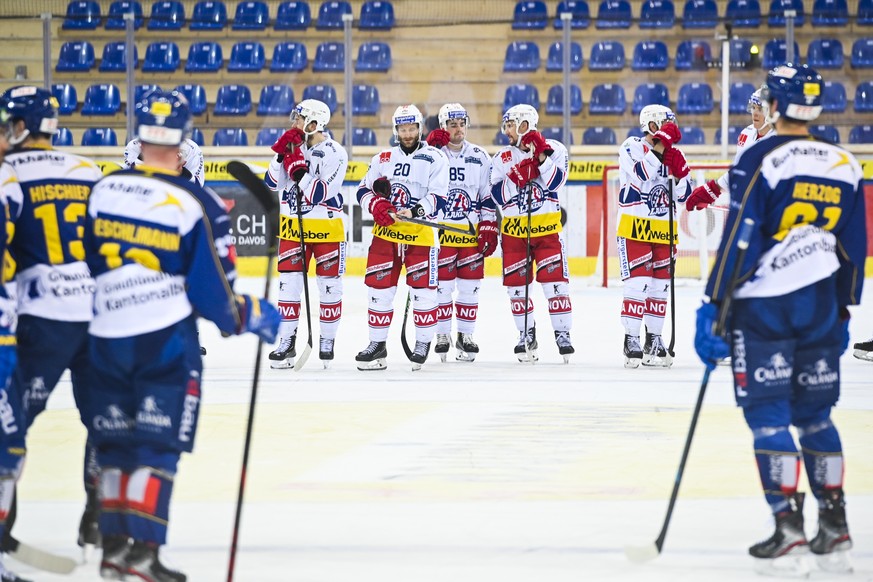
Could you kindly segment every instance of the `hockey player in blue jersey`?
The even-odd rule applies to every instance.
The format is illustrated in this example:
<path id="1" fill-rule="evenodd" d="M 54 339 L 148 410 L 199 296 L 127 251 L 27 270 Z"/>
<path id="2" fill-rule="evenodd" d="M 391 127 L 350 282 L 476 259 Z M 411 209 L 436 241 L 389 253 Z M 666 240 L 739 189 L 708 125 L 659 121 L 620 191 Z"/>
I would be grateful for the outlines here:
<path id="1" fill-rule="evenodd" d="M 228 214 L 219 196 L 178 174 L 179 146 L 191 131 L 191 117 L 186 100 L 178 92 L 151 92 L 137 108 L 137 134 L 142 143 L 142 165 L 108 175 L 95 186 L 88 202 L 85 230 L 85 253 L 97 286 L 90 332 L 90 353 L 94 369 L 91 427 L 101 469 L 101 505 L 100 528 L 103 538 L 103 556 L 99 571 L 104 579 L 140 579 L 152 582 L 181 582 L 187 576 L 169 569 L 159 561 L 158 548 L 165 544 L 174 478 L 181 453 L 192 451 L 200 407 L 202 363 L 197 340 L 196 316 L 212 320 L 224 334 L 254 333 L 267 343 L 275 341 L 280 317 L 273 305 L 262 299 L 234 294 L 227 275 L 232 272 L 235 253 L 230 236 Z"/>
<path id="2" fill-rule="evenodd" d="M 698 311 L 695 350 L 710 369 L 718 359 L 731 355 L 736 399 L 753 434 L 755 454 L 765 497 L 776 519 L 775 534 L 748 549 L 761 571 L 800 574 L 809 569 L 798 555 L 812 550 L 823 569 L 849 570 L 847 551 L 852 545 L 846 519 L 843 485 L 844 469 L 841 440 L 830 414 L 840 395 L 840 356 L 848 346 L 848 306 L 859 303 L 867 249 L 862 169 L 854 157 L 838 146 L 810 136 L 806 125 L 822 112 L 822 77 L 805 65 L 784 64 L 770 71 L 764 97 L 768 101 L 778 135 L 752 145 L 730 170 L 730 209 L 723 238 L 705 291 L 709 299 Z M 737 226 L 746 218 L 752 218 L 756 226 L 739 273 L 729 320 L 730 344 L 713 335 L 713 323 L 728 286 L 728 274 L 735 271 Z M 801 458 L 819 510 L 818 531 L 810 541 L 805 535 L 802 509 L 804 494 L 799 492 Z M 802 454 L 788 429 L 796 426 Z"/>

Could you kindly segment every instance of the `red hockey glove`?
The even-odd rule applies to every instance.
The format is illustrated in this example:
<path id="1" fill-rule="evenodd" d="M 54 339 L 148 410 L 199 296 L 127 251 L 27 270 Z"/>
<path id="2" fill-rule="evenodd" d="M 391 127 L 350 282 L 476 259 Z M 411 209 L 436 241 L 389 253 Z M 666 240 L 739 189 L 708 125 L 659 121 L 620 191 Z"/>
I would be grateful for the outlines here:
<path id="1" fill-rule="evenodd" d="M 539 170 L 539 165 L 537 160 L 532 158 L 526 158 L 511 168 L 508 174 L 509 179 L 519 188 L 523 187 L 540 175 Z"/>
<path id="2" fill-rule="evenodd" d="M 675 148 L 671 148 L 664 151 L 664 157 L 663 162 L 665 166 L 667 166 L 672 176 L 678 179 L 682 179 L 689 174 L 690 170 L 685 157 L 681 150 Z"/>
<path id="3" fill-rule="evenodd" d="M 495 221 L 486 220 L 479 223 L 478 228 L 478 234 L 477 239 L 479 252 L 485 257 L 492 255 L 496 251 L 498 240 L 498 232 L 497 225 Z"/>
<path id="4" fill-rule="evenodd" d="M 293 148 L 295 148 L 303 144 L 305 135 L 301 129 L 293 128 L 286 131 L 270 148 L 279 155 L 286 154 Z"/>
<path id="5" fill-rule="evenodd" d="M 677 125 L 671 122 L 667 122 L 662 125 L 657 132 L 653 133 L 653 138 L 660 141 L 664 144 L 665 151 L 671 149 L 676 144 L 680 142 L 682 135 Z"/>
<path id="6" fill-rule="evenodd" d="M 389 226 L 395 222 L 390 213 L 396 213 L 396 208 L 385 198 L 375 195 L 370 202 L 368 209 L 377 225 L 384 226 Z"/>
<path id="7" fill-rule="evenodd" d="M 541 154 L 549 155 L 553 152 L 540 132 L 532 130 L 524 134 L 521 139 L 521 143 L 528 146 L 531 150 L 535 159 Z"/>
<path id="8" fill-rule="evenodd" d="M 440 128 L 438 128 L 431 131 L 426 138 L 426 142 L 433 147 L 440 148 L 449 144 L 450 140 L 450 136 L 449 132 Z"/>
<path id="9" fill-rule="evenodd" d="M 374 181 L 372 188 L 373 191 L 380 196 L 387 199 L 391 194 L 391 183 L 387 178 L 381 177 Z"/>
<path id="10" fill-rule="evenodd" d="M 720 188 L 715 180 L 711 180 L 702 185 L 694 189 L 685 203 L 687 211 L 701 210 L 714 203 L 720 193 Z"/>
<path id="11" fill-rule="evenodd" d="M 294 181 L 299 183 L 302 178 L 306 173 L 308 168 L 301 148 L 295 148 L 284 155 L 283 161 L 283 165 L 287 173 Z"/>

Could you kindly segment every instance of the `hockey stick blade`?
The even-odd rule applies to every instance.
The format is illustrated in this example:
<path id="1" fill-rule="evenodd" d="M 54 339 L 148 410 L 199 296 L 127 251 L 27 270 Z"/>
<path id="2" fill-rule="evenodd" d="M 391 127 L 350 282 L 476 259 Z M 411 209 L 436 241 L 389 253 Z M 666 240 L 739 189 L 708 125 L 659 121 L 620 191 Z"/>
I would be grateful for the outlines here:
<path id="1" fill-rule="evenodd" d="M 312 352 L 313 348 L 311 338 L 307 342 L 300 355 L 296 360 L 293 369 L 296 371 L 300 371 L 304 366 Z"/>
<path id="2" fill-rule="evenodd" d="M 19 562 L 46 572 L 66 575 L 71 573 L 75 570 L 77 563 L 75 559 L 51 553 L 22 542 L 11 536 L 7 536 L 4 540 L 3 552 L 7 554 Z"/>
<path id="3" fill-rule="evenodd" d="M 640 564 L 648 562 L 657 557 L 660 553 L 660 549 L 656 542 L 641 546 L 625 546 L 624 551 L 627 558 L 633 563 Z"/>

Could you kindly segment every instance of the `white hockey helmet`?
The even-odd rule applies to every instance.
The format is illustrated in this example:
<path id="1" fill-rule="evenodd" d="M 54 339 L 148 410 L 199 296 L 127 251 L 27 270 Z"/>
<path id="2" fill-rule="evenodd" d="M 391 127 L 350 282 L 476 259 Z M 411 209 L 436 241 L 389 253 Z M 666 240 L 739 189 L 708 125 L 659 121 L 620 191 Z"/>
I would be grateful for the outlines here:
<path id="1" fill-rule="evenodd" d="M 424 119 L 419 109 L 413 104 L 399 106 L 394 112 L 392 120 L 393 132 L 394 136 L 399 138 L 398 130 L 397 129 L 398 125 L 414 123 L 418 125 L 419 129 L 419 136 L 420 136 L 424 126 Z"/>
<path id="2" fill-rule="evenodd" d="M 676 117 L 672 110 L 666 106 L 655 104 L 645 106 L 641 111 L 639 116 L 640 128 L 643 134 L 653 134 L 649 127 L 650 123 L 654 122 L 659 130 L 665 122 L 676 122 Z"/>
<path id="3" fill-rule="evenodd" d="M 465 108 L 459 103 L 447 103 L 440 108 L 438 115 L 439 124 L 441 128 L 445 129 L 449 120 L 454 119 L 463 119 L 468 126 L 469 124 L 469 117 Z"/>
<path id="4" fill-rule="evenodd" d="M 329 123 L 331 115 L 329 107 L 321 101 L 313 99 L 306 99 L 297 104 L 290 116 L 290 120 L 293 124 L 298 117 L 304 119 L 304 133 L 307 135 L 325 130 L 325 126 Z M 317 127 L 311 132 L 305 131 L 311 122 L 315 122 Z"/>
<path id="5" fill-rule="evenodd" d="M 747 111 L 751 114 L 753 107 L 760 107 L 764 116 L 765 122 L 767 124 L 770 113 L 769 103 L 763 98 L 763 92 L 766 87 L 766 83 L 765 83 L 750 95 L 747 106 Z"/>
<path id="6" fill-rule="evenodd" d="M 537 130 L 537 126 L 539 117 L 537 111 L 533 106 L 526 104 L 519 104 L 509 108 L 504 114 L 502 121 L 501 130 L 505 132 L 505 126 L 508 121 L 514 121 L 520 137 L 523 133 L 519 129 L 522 122 L 527 120 L 528 124 L 528 131 Z"/>

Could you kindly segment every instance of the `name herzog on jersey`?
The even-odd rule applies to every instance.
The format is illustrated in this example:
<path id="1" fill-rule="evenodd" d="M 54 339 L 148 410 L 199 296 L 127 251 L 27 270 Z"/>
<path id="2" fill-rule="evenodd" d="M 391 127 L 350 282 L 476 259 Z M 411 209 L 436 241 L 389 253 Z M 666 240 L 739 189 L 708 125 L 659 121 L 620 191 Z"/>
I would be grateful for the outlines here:
<path id="1" fill-rule="evenodd" d="M 0 169 L 0 181 L 7 204 L 13 236 L 8 248 L 16 269 L 15 279 L 19 301 L 18 312 L 60 321 L 90 321 L 94 282 L 87 267 L 82 242 L 82 235 L 88 198 L 94 183 L 102 177 L 102 173 L 93 161 L 71 153 L 39 148 L 27 148 L 6 155 L 6 163 Z"/>

